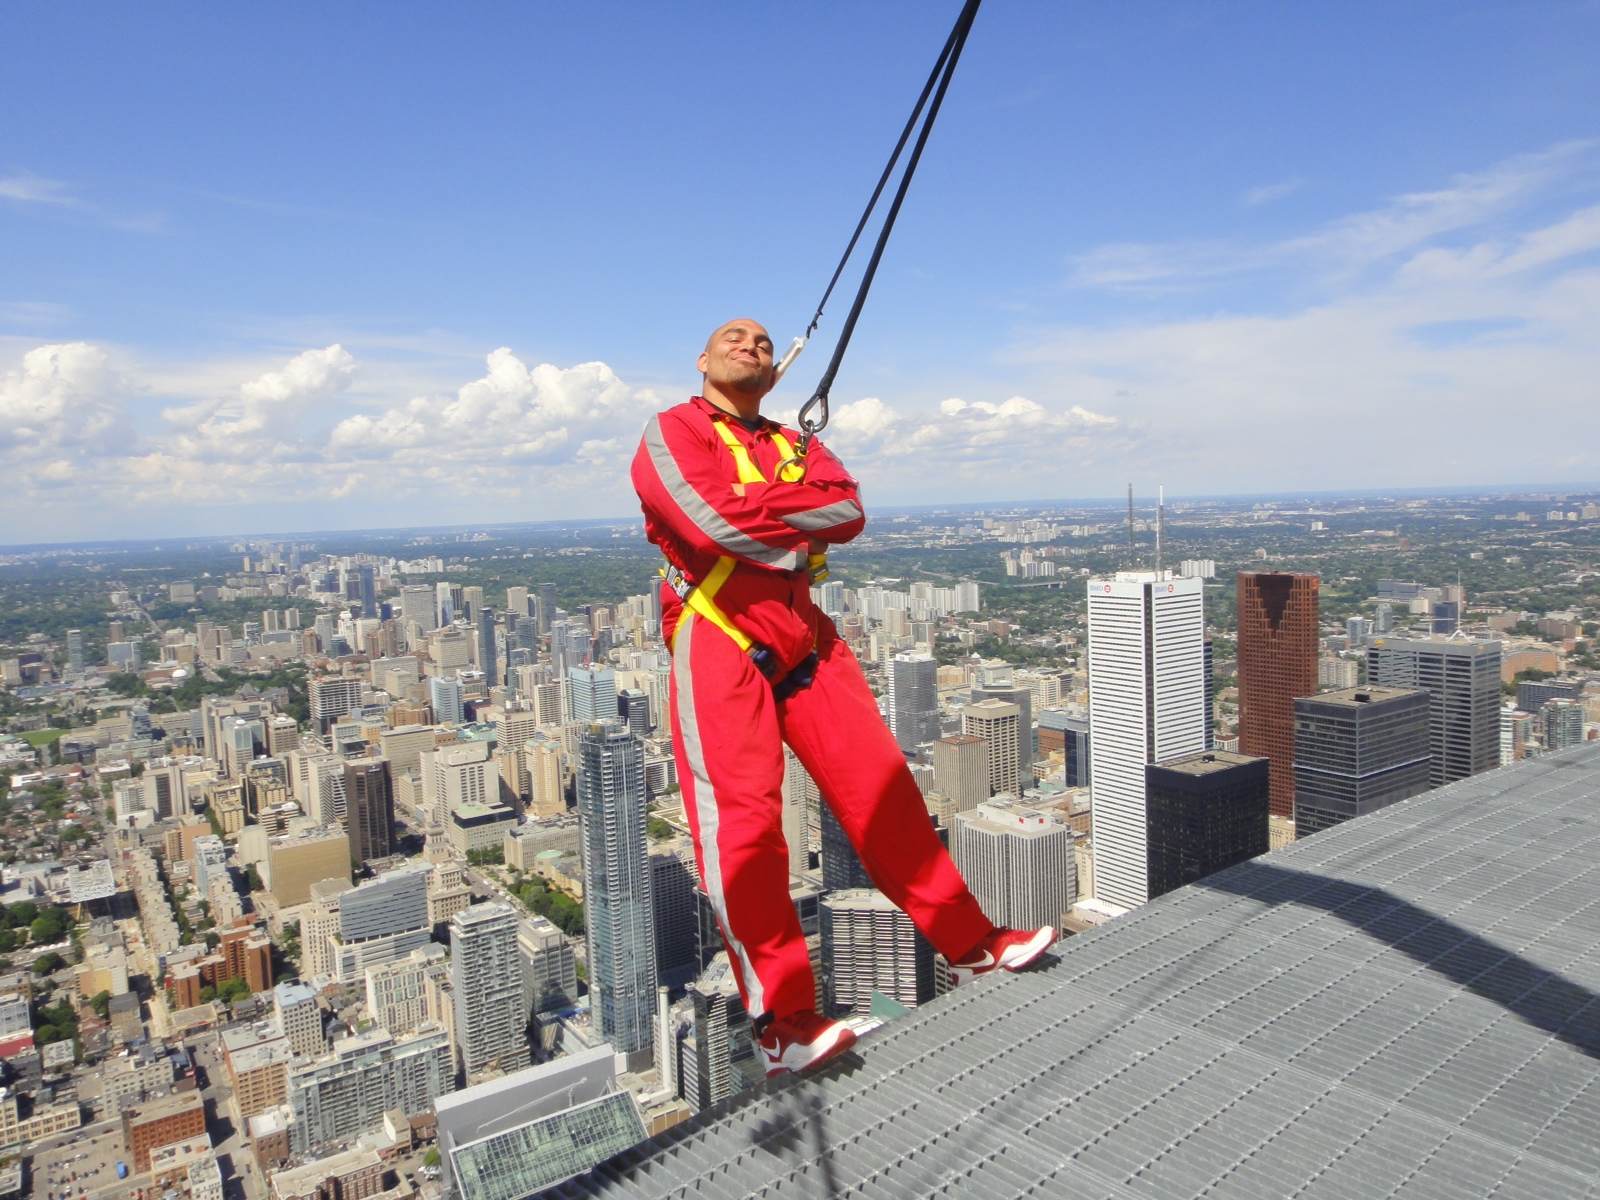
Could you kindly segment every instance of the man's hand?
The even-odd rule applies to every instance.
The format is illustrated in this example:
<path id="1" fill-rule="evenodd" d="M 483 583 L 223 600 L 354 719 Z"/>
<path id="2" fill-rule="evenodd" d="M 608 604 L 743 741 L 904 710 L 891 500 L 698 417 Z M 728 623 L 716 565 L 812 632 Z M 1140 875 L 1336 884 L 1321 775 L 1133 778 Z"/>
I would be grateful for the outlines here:
<path id="1" fill-rule="evenodd" d="M 730 486 L 734 495 L 742 498 L 746 496 L 746 489 L 744 483 L 735 483 Z"/>

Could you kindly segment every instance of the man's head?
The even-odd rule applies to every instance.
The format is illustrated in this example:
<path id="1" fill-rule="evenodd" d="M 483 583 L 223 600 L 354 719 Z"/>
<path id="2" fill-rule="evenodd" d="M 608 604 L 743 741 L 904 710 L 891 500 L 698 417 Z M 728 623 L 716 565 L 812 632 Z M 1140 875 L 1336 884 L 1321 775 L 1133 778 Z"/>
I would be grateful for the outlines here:
<path id="1" fill-rule="evenodd" d="M 714 392 L 733 402 L 739 407 L 756 406 L 774 385 L 773 343 L 767 331 L 760 323 L 748 318 L 739 318 L 725 323 L 712 333 L 698 361 L 708 399 L 716 399 Z"/>

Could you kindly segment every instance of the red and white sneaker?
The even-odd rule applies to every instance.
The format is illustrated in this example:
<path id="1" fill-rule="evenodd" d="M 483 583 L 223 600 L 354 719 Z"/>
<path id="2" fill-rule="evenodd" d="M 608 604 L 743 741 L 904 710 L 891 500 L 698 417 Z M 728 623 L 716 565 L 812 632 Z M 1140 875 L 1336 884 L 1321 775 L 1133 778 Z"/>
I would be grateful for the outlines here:
<path id="1" fill-rule="evenodd" d="M 950 963 L 950 984 L 954 987 L 998 969 L 1014 972 L 1023 970 L 1035 962 L 1056 940 L 1056 929 L 1050 925 L 1036 930 L 993 929 L 968 955 L 964 961 Z"/>
<path id="2" fill-rule="evenodd" d="M 812 1069 L 842 1053 L 855 1043 L 857 1034 L 843 1022 L 831 1020 L 811 1011 L 803 1011 L 773 1020 L 757 1040 L 769 1079 L 787 1073 Z"/>

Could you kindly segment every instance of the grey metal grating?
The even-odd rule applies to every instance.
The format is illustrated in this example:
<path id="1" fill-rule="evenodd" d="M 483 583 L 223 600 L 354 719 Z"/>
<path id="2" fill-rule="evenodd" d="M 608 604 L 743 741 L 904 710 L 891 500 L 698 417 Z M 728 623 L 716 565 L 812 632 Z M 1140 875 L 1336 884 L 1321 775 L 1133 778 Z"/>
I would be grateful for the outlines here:
<path id="1" fill-rule="evenodd" d="M 1221 873 L 1066 943 L 1043 969 L 963 988 L 877 1031 L 839 1065 L 744 1096 L 549 1192 L 552 1197 L 845 1197 L 896 1200 L 934 1196 L 1132 1198 L 1259 1197 L 1263 1200 L 1456 1200 L 1472 1197 L 1600 1197 L 1600 746 L 1585 746 L 1458 782 Z"/>

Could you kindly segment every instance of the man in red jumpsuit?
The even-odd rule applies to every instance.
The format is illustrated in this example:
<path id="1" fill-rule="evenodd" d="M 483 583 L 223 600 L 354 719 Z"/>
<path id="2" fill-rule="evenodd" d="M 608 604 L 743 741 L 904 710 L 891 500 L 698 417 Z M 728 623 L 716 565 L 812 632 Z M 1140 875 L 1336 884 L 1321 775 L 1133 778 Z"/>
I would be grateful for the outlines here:
<path id="1" fill-rule="evenodd" d="M 650 537 L 674 569 L 662 586 L 663 633 L 673 656 L 671 696 L 675 756 L 701 875 L 770 1076 L 815 1066 L 849 1047 L 854 1032 L 815 1013 L 813 979 L 804 938 L 790 895 L 781 813 L 782 743 L 788 743 L 816 782 L 878 888 L 905 911 L 949 964 L 956 983 L 995 969 L 1018 970 L 1030 964 L 1056 940 L 1054 928 L 1026 931 L 996 929 L 983 913 L 938 839 L 920 792 L 851 651 L 810 597 L 812 556 L 855 537 L 866 524 L 856 482 L 819 442 L 812 441 L 802 467 L 785 466 L 800 436 L 760 416 L 760 403 L 775 383 L 772 341 L 758 322 L 739 318 L 717 329 L 699 359 L 704 394 L 651 418 L 631 469 Z"/>

